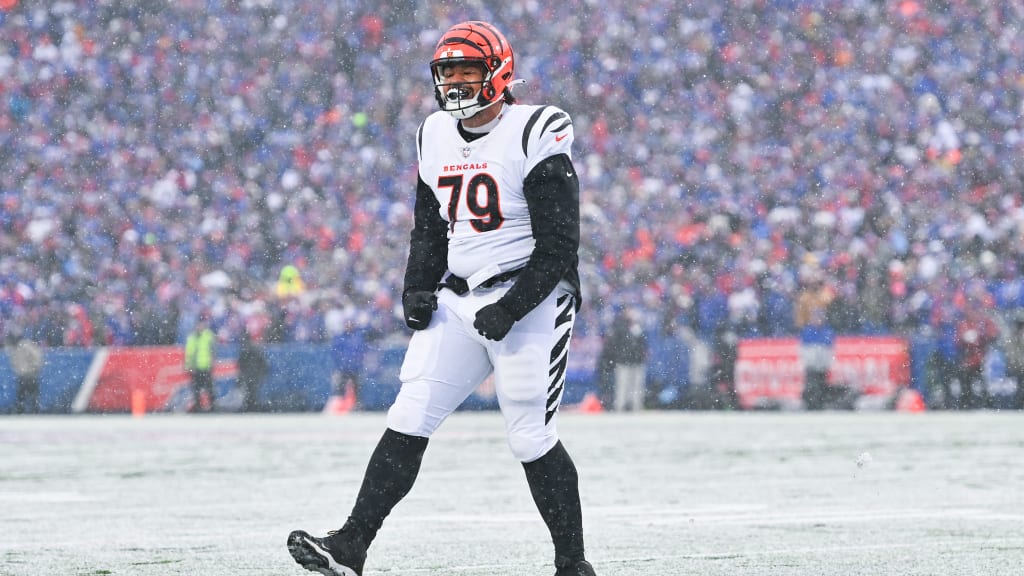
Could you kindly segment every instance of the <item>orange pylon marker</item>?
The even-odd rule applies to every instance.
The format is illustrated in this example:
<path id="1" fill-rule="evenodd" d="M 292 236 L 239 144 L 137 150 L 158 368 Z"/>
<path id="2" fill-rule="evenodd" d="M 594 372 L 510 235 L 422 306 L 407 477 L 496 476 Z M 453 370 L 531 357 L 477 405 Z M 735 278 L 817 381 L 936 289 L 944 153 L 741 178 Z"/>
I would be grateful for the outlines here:
<path id="1" fill-rule="evenodd" d="M 348 413 L 354 408 L 357 400 L 354 387 L 347 385 L 344 395 L 333 395 L 329 398 L 322 411 L 324 414 L 339 415 Z"/>
<path id="2" fill-rule="evenodd" d="M 584 397 L 578 406 L 578 411 L 586 413 L 599 413 L 603 411 L 601 403 L 596 394 L 592 392 L 588 392 Z"/>
<path id="3" fill-rule="evenodd" d="M 926 411 L 926 406 L 923 398 L 919 391 L 909 388 L 904 388 L 898 394 L 896 404 L 896 411 L 917 413 Z"/>
<path id="4" fill-rule="evenodd" d="M 140 389 L 132 389 L 130 398 L 131 414 L 133 418 L 142 418 L 145 414 L 147 410 L 147 404 L 146 395 L 144 391 Z"/>

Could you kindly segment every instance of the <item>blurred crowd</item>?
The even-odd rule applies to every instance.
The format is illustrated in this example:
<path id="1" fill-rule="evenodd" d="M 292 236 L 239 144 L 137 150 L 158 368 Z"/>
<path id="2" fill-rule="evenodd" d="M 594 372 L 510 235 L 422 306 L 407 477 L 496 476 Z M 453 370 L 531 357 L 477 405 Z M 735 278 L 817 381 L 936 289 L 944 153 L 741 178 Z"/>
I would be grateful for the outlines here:
<path id="1" fill-rule="evenodd" d="M 485 19 L 501 27 L 516 49 L 520 101 L 557 104 L 572 114 L 576 134 L 575 160 L 582 185 L 581 273 L 586 301 L 576 329 L 583 336 L 603 333 L 623 307 L 637 308 L 648 330 L 685 326 L 708 343 L 727 325 L 738 336 L 799 334 L 798 301 L 825 301 L 828 321 L 838 333 L 911 333 L 957 323 L 972 308 L 1009 316 L 1024 305 L 1024 1 L 971 1 L 767 0 L 685 3 L 668 0 L 522 0 L 426 3 L 353 0 L 55 0 L 44 3 L 6 1 L 0 15 L 0 316 L 3 332 L 28 332 L 49 346 L 180 344 L 199 318 L 207 316 L 220 341 L 236 341 L 247 331 L 268 342 L 323 341 L 353 321 L 381 336 L 405 334 L 398 314 L 416 177 L 414 135 L 419 122 L 436 108 L 427 63 L 440 32 L 462 19 Z"/>

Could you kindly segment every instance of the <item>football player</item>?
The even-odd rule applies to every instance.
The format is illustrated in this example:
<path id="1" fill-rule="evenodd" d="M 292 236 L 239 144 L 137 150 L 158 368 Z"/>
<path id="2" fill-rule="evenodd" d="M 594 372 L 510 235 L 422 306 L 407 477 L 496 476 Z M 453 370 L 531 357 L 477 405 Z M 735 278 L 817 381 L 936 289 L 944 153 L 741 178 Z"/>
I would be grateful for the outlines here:
<path id="1" fill-rule="evenodd" d="M 392 509 L 413 487 L 429 437 L 492 372 L 511 453 L 522 462 L 529 489 L 554 542 L 556 576 L 594 576 L 594 569 L 585 558 L 577 469 L 557 434 L 557 414 L 563 390 L 570 337 L 580 298 L 577 251 L 579 242 L 579 180 L 571 159 L 574 126 L 568 113 L 554 106 L 518 105 L 513 95 L 515 57 L 511 45 L 495 27 L 479 20 L 455 24 L 442 35 L 430 63 L 439 108 L 420 125 L 416 134 L 419 170 L 410 249 L 403 290 L 405 322 L 414 331 L 400 371 L 401 388 L 387 415 L 387 427 L 371 456 L 353 508 L 343 527 L 320 538 L 298 530 L 288 535 L 287 548 L 298 563 L 309 570 L 337 576 L 362 575 L 367 549 Z"/>

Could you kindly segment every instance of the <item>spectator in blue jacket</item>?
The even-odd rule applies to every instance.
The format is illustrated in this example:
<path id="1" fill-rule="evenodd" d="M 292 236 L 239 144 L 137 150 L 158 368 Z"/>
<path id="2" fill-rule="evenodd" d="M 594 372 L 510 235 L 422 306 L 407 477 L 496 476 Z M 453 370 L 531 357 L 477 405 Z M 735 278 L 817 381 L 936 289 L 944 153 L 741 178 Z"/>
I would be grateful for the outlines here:
<path id="1" fill-rule="evenodd" d="M 647 388 L 653 392 L 660 407 L 678 407 L 689 390 L 690 354 L 689 348 L 682 334 L 683 330 L 689 330 L 688 326 L 676 324 L 671 316 L 666 316 L 660 324 L 659 329 L 650 340 L 650 354 L 647 367 Z"/>
<path id="2" fill-rule="evenodd" d="M 818 410 L 824 408 L 827 398 L 827 375 L 832 366 L 835 332 L 828 323 L 826 313 L 822 308 L 811 311 L 807 322 L 800 330 L 800 356 L 804 365 L 805 381 L 802 396 L 805 408 L 809 410 Z"/>
<path id="3" fill-rule="evenodd" d="M 365 357 L 369 349 L 367 329 L 359 324 L 353 314 L 349 314 L 344 320 L 343 329 L 334 335 L 331 340 L 331 352 L 333 360 L 332 385 L 332 396 L 345 396 L 350 393 L 358 402 L 361 380 L 363 376 Z"/>

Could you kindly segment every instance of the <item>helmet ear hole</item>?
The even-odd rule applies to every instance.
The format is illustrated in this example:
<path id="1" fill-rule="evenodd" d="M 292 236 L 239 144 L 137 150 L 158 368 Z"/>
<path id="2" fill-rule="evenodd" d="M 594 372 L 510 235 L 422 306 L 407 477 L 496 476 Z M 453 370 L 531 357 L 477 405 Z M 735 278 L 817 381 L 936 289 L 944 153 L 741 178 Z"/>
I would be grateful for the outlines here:
<path id="1" fill-rule="evenodd" d="M 495 97 L 496 93 L 495 88 L 489 83 L 487 83 L 482 86 L 481 90 L 481 94 L 486 101 L 490 101 Z"/>

